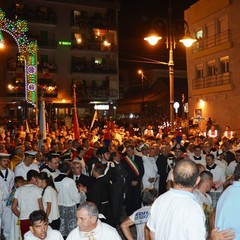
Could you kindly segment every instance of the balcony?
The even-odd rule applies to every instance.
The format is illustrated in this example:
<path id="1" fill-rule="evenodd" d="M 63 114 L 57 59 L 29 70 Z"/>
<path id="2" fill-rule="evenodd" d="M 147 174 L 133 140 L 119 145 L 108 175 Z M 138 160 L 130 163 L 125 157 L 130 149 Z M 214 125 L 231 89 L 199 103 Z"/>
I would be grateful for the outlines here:
<path id="1" fill-rule="evenodd" d="M 55 25 L 56 23 L 56 18 L 55 13 L 52 8 L 51 8 L 44 6 L 31 7 L 27 5 L 18 3 L 13 7 L 8 9 L 10 10 L 6 11 L 6 15 L 10 17 L 9 18 L 13 20 L 22 19 L 26 20 L 29 22 L 36 23 L 51 24 Z"/>
<path id="2" fill-rule="evenodd" d="M 57 87 L 53 80 L 49 79 L 48 80 L 44 79 L 38 79 L 38 95 L 43 95 L 46 97 L 57 97 L 58 92 Z M 19 82 L 14 82 L 16 83 L 12 83 L 8 84 L 7 89 L 7 96 L 10 97 L 16 97 L 14 98 L 24 97 L 25 95 L 25 83 Z"/>
<path id="3" fill-rule="evenodd" d="M 38 65 L 38 73 L 48 74 L 51 73 L 56 73 L 57 71 L 57 69 L 56 64 L 52 63 L 44 62 L 40 62 Z"/>
<path id="4" fill-rule="evenodd" d="M 201 52 L 201 51 L 209 49 L 231 41 L 231 38 L 230 31 L 228 30 L 212 36 L 205 38 L 198 38 L 198 40 L 195 45 L 194 43 L 193 49 L 193 53 Z"/>
<path id="5" fill-rule="evenodd" d="M 56 83 L 55 84 L 54 80 L 50 79 L 43 79 L 39 78 L 38 81 L 38 94 L 39 96 L 42 95 L 45 97 L 57 97 L 58 93 L 58 89 Z"/>
<path id="6" fill-rule="evenodd" d="M 72 73 L 85 73 L 102 74 L 115 74 L 117 73 L 117 69 L 115 64 L 94 64 L 89 62 L 85 63 L 74 62 L 73 64 L 72 62 L 71 69 Z"/>
<path id="7" fill-rule="evenodd" d="M 73 40 L 72 49 L 74 50 L 78 50 L 76 49 L 83 50 L 95 51 L 110 52 L 115 52 L 117 49 L 116 44 L 115 46 L 112 42 L 109 46 L 105 46 L 103 43 L 97 42 L 92 42 L 86 41 L 86 43 L 79 44 L 74 41 Z"/>
<path id="8" fill-rule="evenodd" d="M 194 78 L 192 86 L 193 90 L 207 88 L 213 87 L 230 84 L 231 82 L 231 76 L 229 72 L 225 73 L 205 77 L 201 78 L 195 79 Z"/>
<path id="9" fill-rule="evenodd" d="M 109 89 L 109 87 L 100 86 L 98 87 L 89 87 L 77 86 L 76 91 L 77 99 L 81 101 L 81 100 L 85 99 L 84 100 L 88 99 L 91 100 L 105 100 L 109 98 L 117 98 L 117 90 L 115 89 Z"/>
<path id="10" fill-rule="evenodd" d="M 73 27 L 77 27 L 81 29 L 104 28 L 102 29 L 117 29 L 116 18 L 115 10 L 110 10 L 105 14 L 99 13 L 101 12 L 96 12 L 92 15 L 89 13 L 85 11 L 78 11 L 74 10 L 72 16 L 71 20 L 71 24 Z"/>

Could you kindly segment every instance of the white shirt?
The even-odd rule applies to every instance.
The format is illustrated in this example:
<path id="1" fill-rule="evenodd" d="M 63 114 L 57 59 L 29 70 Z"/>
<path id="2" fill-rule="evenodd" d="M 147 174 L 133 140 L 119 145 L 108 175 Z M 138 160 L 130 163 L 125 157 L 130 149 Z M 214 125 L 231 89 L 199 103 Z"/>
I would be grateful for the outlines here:
<path id="1" fill-rule="evenodd" d="M 48 217 L 49 223 L 50 223 L 54 220 L 58 219 L 60 217 L 58 205 L 58 195 L 57 191 L 50 186 L 48 186 L 45 190 L 42 198 L 44 210 L 46 211 L 48 201 L 50 204 L 51 202 L 51 209 L 50 213 Z"/>
<path id="2" fill-rule="evenodd" d="M 206 195 L 203 195 L 198 189 L 194 189 L 193 193 L 197 200 L 199 204 L 203 207 L 203 204 L 208 204 L 206 205 L 212 206 L 212 200 L 210 196 L 206 193 Z"/>
<path id="3" fill-rule="evenodd" d="M 81 232 L 79 229 L 79 227 L 77 227 L 71 231 L 67 238 L 67 240 L 87 240 L 91 239 L 98 240 L 121 240 L 121 238 L 115 228 L 114 228 L 109 225 L 98 220 L 97 225 L 97 227 L 92 231 L 87 233 L 85 232 Z"/>
<path id="4" fill-rule="evenodd" d="M 193 194 L 189 192 L 180 190 L 170 189 L 169 191 L 159 196 L 152 206 L 150 212 L 150 217 L 148 221 L 147 225 L 151 232 L 155 233 L 155 240 L 174 240 L 178 239 L 185 240 L 205 240 L 206 231 L 205 228 L 205 216 L 203 211 L 200 205 L 196 200 Z"/>
<path id="5" fill-rule="evenodd" d="M 136 211 L 130 216 L 129 217 L 134 223 L 136 227 L 137 233 L 137 240 L 144 240 L 145 238 L 144 232 L 145 226 L 148 220 L 149 219 L 151 206 L 144 206 Z"/>
<path id="6" fill-rule="evenodd" d="M 81 200 L 82 194 L 78 192 L 75 181 L 72 179 L 68 177 L 65 177 L 62 181 L 58 182 L 54 181 L 57 190 L 58 192 L 58 205 L 61 206 L 69 206 L 67 207 L 73 206 L 80 202 Z"/>
<path id="7" fill-rule="evenodd" d="M 34 211 L 39 209 L 38 199 L 40 199 L 42 198 L 41 193 L 42 195 L 42 189 L 39 188 L 35 185 L 31 184 L 27 184 L 23 186 L 18 188 L 15 193 L 14 198 L 18 200 L 18 205 L 20 213 L 20 217 L 19 218 L 20 220 L 29 219 L 29 215 Z"/>
<path id="8" fill-rule="evenodd" d="M 26 180 L 27 180 L 26 176 L 28 171 L 31 170 L 35 170 L 39 172 L 39 170 L 38 165 L 33 163 L 28 166 L 25 165 L 23 161 L 21 162 L 16 166 L 14 170 L 15 176 L 21 176 Z"/>
<path id="9" fill-rule="evenodd" d="M 154 157 L 150 157 L 143 155 L 142 158 L 143 159 L 144 173 L 142 180 L 143 185 L 143 189 L 148 188 L 150 188 L 154 186 L 154 182 L 156 181 L 158 170 L 156 164 L 155 158 Z M 147 180 L 150 178 L 155 178 L 155 181 L 151 183 Z"/>
<path id="10" fill-rule="evenodd" d="M 63 240 L 63 238 L 60 232 L 56 230 L 54 230 L 49 226 L 48 225 L 47 236 L 45 239 L 46 240 Z M 33 233 L 29 230 L 24 236 L 24 240 L 40 240 L 40 238 L 37 238 L 37 237 L 33 235 Z"/>

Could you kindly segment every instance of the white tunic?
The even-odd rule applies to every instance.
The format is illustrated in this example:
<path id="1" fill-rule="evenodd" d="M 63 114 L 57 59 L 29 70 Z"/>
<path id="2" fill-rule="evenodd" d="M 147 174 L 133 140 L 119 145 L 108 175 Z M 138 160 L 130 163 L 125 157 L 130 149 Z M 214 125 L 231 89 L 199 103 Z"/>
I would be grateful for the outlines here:
<path id="1" fill-rule="evenodd" d="M 13 171 L 12 171 L 8 168 L 9 169 L 1 170 L 2 174 L 2 176 L 0 176 L 0 184 L 2 191 L 2 213 L 0 216 L 1 221 L 2 219 L 2 223 L 3 233 L 6 238 L 8 238 L 10 234 L 11 224 L 11 217 L 12 215 L 11 206 L 6 206 L 7 201 L 9 197 L 14 184 L 14 176 L 15 178 Z M 6 181 L 4 180 L 5 178 L 6 176 Z M 2 177 L 3 175 L 3 179 Z"/>
<path id="2" fill-rule="evenodd" d="M 221 186 L 219 187 L 215 190 L 216 189 L 211 189 L 210 193 L 211 192 L 222 192 L 223 190 L 223 183 L 225 182 L 226 178 L 224 171 L 218 164 L 215 168 L 215 169 L 210 170 L 210 171 L 213 175 L 213 183 L 218 183 L 216 184 Z M 208 170 L 207 168 L 206 170 Z"/>
<path id="3" fill-rule="evenodd" d="M 14 179 L 15 175 L 14 175 L 13 171 L 8 168 L 8 170 L 0 170 L 2 173 L 4 177 L 6 175 L 6 171 L 8 171 L 8 172 L 7 176 L 6 181 L 0 176 L 0 185 L 2 186 L 3 192 L 2 196 L 5 201 L 7 200 L 11 192 L 14 185 Z"/>
<path id="4" fill-rule="evenodd" d="M 142 180 L 143 185 L 143 189 L 147 188 L 151 188 L 154 187 L 154 184 L 156 180 L 158 171 L 156 164 L 155 158 L 154 157 L 150 157 L 143 155 L 142 158 L 143 159 L 144 173 Z M 155 181 L 151 183 L 147 180 L 150 178 L 155 178 Z"/>
<path id="5" fill-rule="evenodd" d="M 228 176 L 232 176 L 234 172 L 237 165 L 237 163 L 235 159 L 234 161 L 230 162 L 228 166 L 227 165 L 226 174 Z"/>
<path id="6" fill-rule="evenodd" d="M 61 206 L 65 206 L 70 207 L 75 205 L 80 202 L 82 196 L 81 193 L 79 193 L 74 180 L 68 177 L 65 177 L 62 181 L 58 182 L 55 181 L 55 185 L 58 192 L 58 205 Z"/>
<path id="7" fill-rule="evenodd" d="M 50 178 L 50 176 L 51 176 L 53 180 L 60 174 L 60 172 L 57 168 L 54 172 L 49 171 L 47 168 L 43 168 L 41 172 L 46 172 Z"/>
<path id="8" fill-rule="evenodd" d="M 98 219 L 97 226 L 94 230 L 89 233 L 85 232 L 81 232 L 78 227 L 71 231 L 67 238 L 67 240 L 79 240 L 77 239 L 86 240 L 92 239 L 97 240 L 121 240 L 121 238 L 116 230 L 116 229 L 105 223 L 103 223 L 99 220 Z"/>

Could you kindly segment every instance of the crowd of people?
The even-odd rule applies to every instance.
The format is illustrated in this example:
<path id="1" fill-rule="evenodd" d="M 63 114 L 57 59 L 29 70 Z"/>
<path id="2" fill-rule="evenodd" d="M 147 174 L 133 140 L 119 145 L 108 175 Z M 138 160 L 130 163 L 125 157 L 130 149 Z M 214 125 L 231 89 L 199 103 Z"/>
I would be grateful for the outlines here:
<path id="1" fill-rule="evenodd" d="M 73 130 L 63 125 L 53 128 L 47 135 L 46 139 L 41 139 L 37 131 L 26 131 L 22 125 L 9 129 L 7 125 L 0 127 L 0 221 L 2 232 L 2 239 L 10 240 L 27 239 L 69 239 L 121 239 L 118 230 L 128 240 L 134 239 L 130 229 L 131 225 L 136 225 L 137 233 L 137 240 L 160 239 L 172 240 L 179 239 L 199 240 L 204 239 L 223 240 L 240 239 L 240 225 L 237 218 L 240 213 L 237 203 L 239 194 L 240 164 L 240 143 L 237 133 L 233 133 L 228 125 L 221 137 L 214 126 L 209 126 L 208 132 L 196 131 L 191 134 L 184 133 L 179 129 L 173 132 L 161 128 L 153 129 L 149 123 L 141 133 L 135 130 L 133 125 L 129 124 L 128 128 L 113 121 L 108 121 L 101 127 L 95 126 L 91 129 L 83 125 L 79 130 L 81 138 L 75 139 Z M 123 209 L 128 218 L 123 219 Z"/>

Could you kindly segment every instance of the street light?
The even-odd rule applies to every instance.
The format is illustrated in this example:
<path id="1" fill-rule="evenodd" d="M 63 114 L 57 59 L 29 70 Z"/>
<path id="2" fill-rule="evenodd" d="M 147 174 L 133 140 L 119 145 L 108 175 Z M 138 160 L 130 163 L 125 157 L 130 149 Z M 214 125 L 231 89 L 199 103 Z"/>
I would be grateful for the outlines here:
<path id="1" fill-rule="evenodd" d="M 138 70 L 138 73 L 141 77 L 141 98 L 142 96 L 141 103 L 141 110 L 143 113 L 144 109 L 144 78 L 146 78 L 142 70 Z"/>
<path id="2" fill-rule="evenodd" d="M 169 48 L 169 60 L 167 66 L 168 64 L 169 70 L 169 79 L 170 99 L 170 115 L 171 131 L 175 130 L 174 129 L 174 122 L 173 124 L 174 118 L 173 104 L 174 102 L 174 64 L 173 53 L 173 49 L 175 49 L 176 43 L 175 38 L 173 32 L 172 15 L 172 11 L 171 4 L 168 10 L 168 22 L 167 22 L 163 19 L 159 18 L 155 18 L 152 23 L 153 27 L 157 20 L 160 20 L 166 27 L 167 33 L 165 37 L 166 37 L 166 46 L 168 50 Z M 184 20 L 182 20 L 182 21 L 184 25 L 184 29 L 186 33 L 183 39 L 179 40 L 187 47 L 190 47 L 193 43 L 197 41 L 197 40 L 191 37 L 190 34 L 188 23 Z M 157 34 L 156 33 L 155 29 L 151 31 L 149 36 L 144 38 L 144 40 L 148 41 L 151 45 L 155 45 L 158 41 L 162 39 L 162 37 Z"/>

